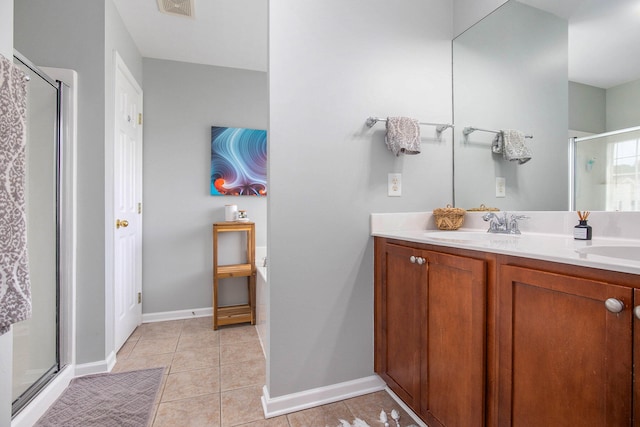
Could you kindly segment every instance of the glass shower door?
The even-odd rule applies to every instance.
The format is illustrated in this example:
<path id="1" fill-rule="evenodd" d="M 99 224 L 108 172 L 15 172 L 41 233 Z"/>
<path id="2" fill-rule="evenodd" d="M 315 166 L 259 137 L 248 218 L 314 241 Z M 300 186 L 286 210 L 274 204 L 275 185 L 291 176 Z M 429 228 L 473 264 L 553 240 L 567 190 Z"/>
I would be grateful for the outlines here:
<path id="1" fill-rule="evenodd" d="M 573 138 L 574 163 L 573 167 L 574 185 L 574 210 L 605 211 L 640 211 L 640 126 L 578 138 Z"/>
<path id="2" fill-rule="evenodd" d="M 31 78 L 27 84 L 27 113 L 26 186 L 27 242 L 32 298 L 32 318 L 13 325 L 13 387 L 12 391 L 13 413 L 17 413 L 59 370 L 59 314 L 58 310 L 59 290 L 58 267 L 58 194 L 59 147 L 58 126 L 58 85 L 22 58 L 16 57 L 14 62 Z"/>

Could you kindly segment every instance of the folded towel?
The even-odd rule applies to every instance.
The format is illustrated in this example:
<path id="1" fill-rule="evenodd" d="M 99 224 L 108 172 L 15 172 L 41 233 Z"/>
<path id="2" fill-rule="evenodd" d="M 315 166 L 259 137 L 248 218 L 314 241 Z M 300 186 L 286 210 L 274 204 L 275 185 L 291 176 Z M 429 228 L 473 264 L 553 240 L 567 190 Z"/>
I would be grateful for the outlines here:
<path id="1" fill-rule="evenodd" d="M 409 154 L 420 154 L 420 129 L 418 120 L 405 117 L 388 117 L 386 123 L 386 134 L 385 141 L 388 148 L 391 151 L 398 157 L 400 153 Z"/>
<path id="2" fill-rule="evenodd" d="M 498 154 L 502 154 L 503 152 L 503 144 L 504 146 L 503 140 L 503 136 L 502 132 L 498 132 L 494 138 L 492 142 L 492 146 L 491 148 L 493 153 Z"/>
<path id="3" fill-rule="evenodd" d="M 514 161 L 518 161 L 519 164 L 523 164 L 531 160 L 532 154 L 525 141 L 525 137 L 524 133 L 516 130 L 501 130 L 503 146 L 502 149 L 502 153 L 505 160 Z"/>

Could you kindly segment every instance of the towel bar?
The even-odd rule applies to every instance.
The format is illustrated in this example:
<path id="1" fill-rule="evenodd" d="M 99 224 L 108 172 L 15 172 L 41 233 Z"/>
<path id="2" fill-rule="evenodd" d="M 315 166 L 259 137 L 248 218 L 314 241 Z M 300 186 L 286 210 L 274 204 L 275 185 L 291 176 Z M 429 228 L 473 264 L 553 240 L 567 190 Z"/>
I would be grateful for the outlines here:
<path id="1" fill-rule="evenodd" d="M 467 136 L 475 131 L 479 131 L 493 133 L 499 134 L 502 131 L 491 130 L 474 127 L 469 126 L 471 127 L 466 127 L 463 129 L 463 133 L 466 137 Z M 525 138 L 533 139 L 533 135 L 525 135 Z"/>
<path id="2" fill-rule="evenodd" d="M 419 122 L 420 125 L 436 126 L 436 132 L 439 134 L 448 128 L 452 128 L 456 127 L 452 124 L 428 123 L 430 122 Z M 369 127 L 373 127 L 378 121 L 385 122 L 388 120 L 384 118 L 374 117 L 367 117 L 366 124 Z"/>

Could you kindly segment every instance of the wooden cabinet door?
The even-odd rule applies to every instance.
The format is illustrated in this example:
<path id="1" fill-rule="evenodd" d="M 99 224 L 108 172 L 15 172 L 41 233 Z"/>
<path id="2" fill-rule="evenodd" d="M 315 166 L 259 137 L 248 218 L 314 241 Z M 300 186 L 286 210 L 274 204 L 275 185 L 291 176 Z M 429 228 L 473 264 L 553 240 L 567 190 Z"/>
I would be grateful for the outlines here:
<path id="1" fill-rule="evenodd" d="M 640 317 L 640 308 L 638 308 L 638 315 L 635 314 L 636 308 L 640 306 L 640 289 L 634 289 L 634 314 L 633 318 L 634 326 L 634 335 L 633 339 L 634 351 L 634 358 L 635 366 L 633 380 L 633 401 L 634 408 L 633 410 L 634 418 L 633 427 L 640 427 Z"/>
<path id="2" fill-rule="evenodd" d="M 376 282 L 376 371 L 393 391 L 406 403 L 417 412 L 419 407 L 420 379 L 420 317 L 419 304 L 425 266 L 410 262 L 411 257 L 420 252 L 414 249 L 392 244 L 384 244 L 378 253 L 379 272 Z"/>
<path id="3" fill-rule="evenodd" d="M 631 425 L 632 383 L 632 289 L 597 281 L 519 267 L 502 265 L 499 274 L 498 305 L 498 402 L 498 420 L 500 426 L 604 427 Z M 618 313 L 607 311 L 605 300 L 614 298 L 624 303 L 624 309 Z"/>
<path id="4" fill-rule="evenodd" d="M 486 283 L 486 262 L 482 260 L 427 251 L 428 288 L 421 306 L 423 311 L 421 382 L 421 414 L 429 426 L 460 426 L 471 427 L 484 425 L 485 389 Z"/>

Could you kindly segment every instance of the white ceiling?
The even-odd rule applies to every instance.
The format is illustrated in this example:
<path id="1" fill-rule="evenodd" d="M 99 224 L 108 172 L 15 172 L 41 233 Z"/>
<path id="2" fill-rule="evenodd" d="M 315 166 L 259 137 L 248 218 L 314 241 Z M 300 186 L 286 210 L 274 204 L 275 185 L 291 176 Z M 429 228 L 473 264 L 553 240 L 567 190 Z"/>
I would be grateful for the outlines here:
<path id="1" fill-rule="evenodd" d="M 114 0 L 115 5 L 141 53 L 145 57 L 262 71 L 267 71 L 268 2 L 264 0 L 194 0 L 194 19 L 160 13 L 156 0 Z M 569 20 L 569 72 L 570 80 L 603 88 L 607 88 L 640 78 L 640 0 L 519 0 L 524 3 L 553 13 Z"/>
<path id="2" fill-rule="evenodd" d="M 194 0 L 194 18 L 164 14 L 160 12 L 156 0 L 114 0 L 117 9 L 143 57 L 237 68 L 260 71 L 267 71 L 268 3 L 264 0 Z"/>

